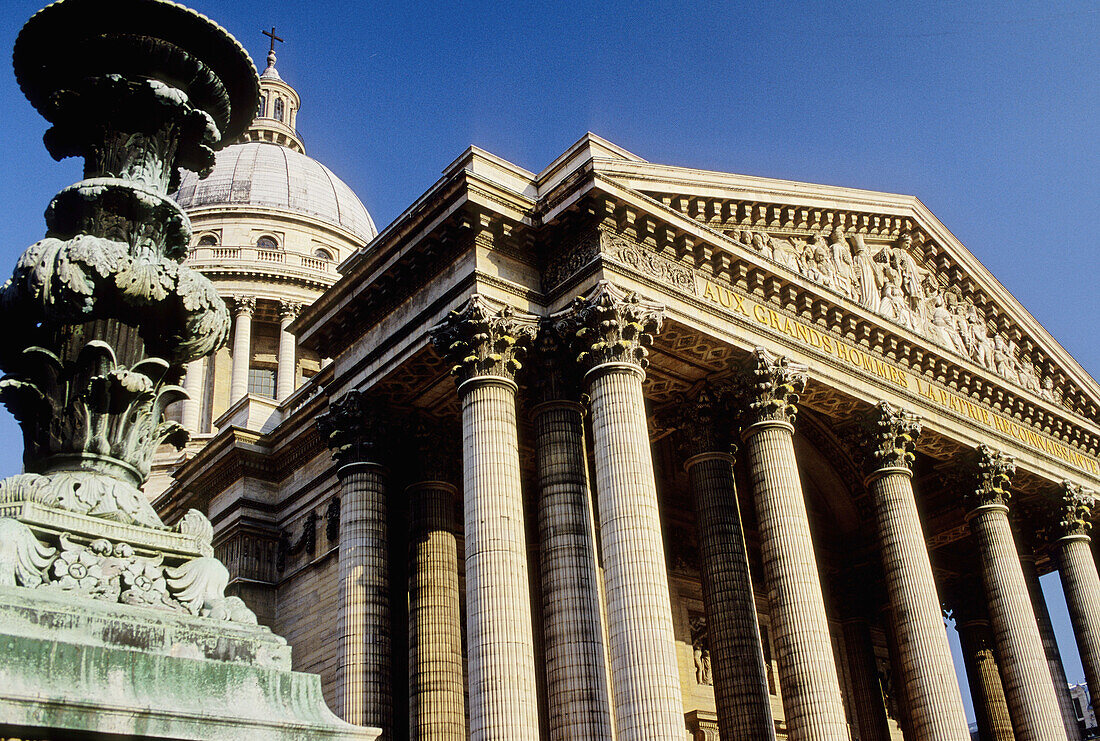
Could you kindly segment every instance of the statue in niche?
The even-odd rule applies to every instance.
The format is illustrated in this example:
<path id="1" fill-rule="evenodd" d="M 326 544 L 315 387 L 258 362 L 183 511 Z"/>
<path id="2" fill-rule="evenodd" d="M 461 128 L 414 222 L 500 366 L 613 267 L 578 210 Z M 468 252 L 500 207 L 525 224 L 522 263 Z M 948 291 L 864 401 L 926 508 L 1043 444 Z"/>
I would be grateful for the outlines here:
<path id="1" fill-rule="evenodd" d="M 835 270 L 834 287 L 841 293 L 850 298 L 855 298 L 856 272 L 853 257 L 852 250 L 845 237 L 844 230 L 840 225 L 833 230 L 833 241 L 830 247 Z"/>
<path id="2" fill-rule="evenodd" d="M 891 667 L 888 661 L 877 656 L 877 677 L 884 710 L 888 718 L 897 721 L 900 716 L 897 711 L 895 693 L 893 682 Z"/>
<path id="3" fill-rule="evenodd" d="M 860 304 L 871 311 L 878 313 L 881 294 L 882 277 L 879 266 L 874 260 L 865 243 L 862 234 L 853 234 L 852 258 L 856 283 L 858 287 L 857 298 Z"/>
<path id="4" fill-rule="evenodd" d="M 693 657 L 696 681 L 700 685 L 713 685 L 713 676 L 705 616 L 697 614 L 689 615 L 689 622 L 693 652 Z"/>

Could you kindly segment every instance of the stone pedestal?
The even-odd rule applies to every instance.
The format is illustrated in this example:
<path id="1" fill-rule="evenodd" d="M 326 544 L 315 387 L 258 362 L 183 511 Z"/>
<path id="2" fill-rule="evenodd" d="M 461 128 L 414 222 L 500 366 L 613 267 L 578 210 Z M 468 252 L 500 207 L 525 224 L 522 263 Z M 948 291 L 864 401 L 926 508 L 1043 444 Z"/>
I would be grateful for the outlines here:
<path id="1" fill-rule="evenodd" d="M 945 631 L 940 604 L 913 492 L 911 467 L 920 426 L 919 419 L 882 401 L 866 419 L 868 456 L 871 471 L 867 484 L 875 510 L 879 546 L 888 597 L 895 619 L 898 653 L 896 664 L 906 687 L 910 725 L 905 731 L 915 739 L 949 741 L 967 737 L 967 725 Z"/>
<path id="2" fill-rule="evenodd" d="M 1063 741 L 1067 738 L 1044 650 L 1008 520 L 1009 479 L 1016 469 L 1010 458 L 983 445 L 976 451 L 974 489 L 967 488 L 968 521 L 977 549 L 990 619 L 996 641 L 1004 688 L 1017 741 Z"/>
<path id="3" fill-rule="evenodd" d="M 582 407 L 574 402 L 559 400 L 541 403 L 533 409 L 539 492 L 540 565 L 541 569 L 543 635 L 551 739 L 612 738 L 612 726 L 604 632 L 600 610 L 600 589 L 592 506 L 587 480 Z"/>
<path id="4" fill-rule="evenodd" d="M 805 369 L 757 348 L 747 370 L 747 425 L 742 434 L 753 488 L 761 546 L 764 575 L 768 590 L 786 722 L 791 741 L 847 741 L 848 731 L 805 503 L 793 443 L 793 423 L 798 395 L 805 384 Z"/>
<path id="5" fill-rule="evenodd" d="M 572 307 L 556 317 L 558 330 L 573 345 L 587 374 L 584 380 L 590 395 L 600 523 L 608 604 L 612 689 L 617 737 L 622 741 L 645 741 L 684 738 L 684 719 L 660 518 L 642 386 L 648 344 L 659 329 L 663 308 L 601 282 L 586 298 L 578 298 Z"/>

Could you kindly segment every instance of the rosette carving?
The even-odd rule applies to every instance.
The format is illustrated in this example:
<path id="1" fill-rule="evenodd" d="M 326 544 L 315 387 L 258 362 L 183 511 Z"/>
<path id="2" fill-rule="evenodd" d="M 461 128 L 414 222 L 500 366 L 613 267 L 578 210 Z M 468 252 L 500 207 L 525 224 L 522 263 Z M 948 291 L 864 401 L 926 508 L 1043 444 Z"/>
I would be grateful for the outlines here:
<path id="1" fill-rule="evenodd" d="M 915 458 L 916 442 L 922 431 L 921 421 L 919 416 L 893 406 L 882 400 L 864 417 L 864 442 L 867 452 L 867 467 L 871 472 L 883 468 L 905 468 L 910 469 Z"/>
<path id="2" fill-rule="evenodd" d="M 556 330 L 573 351 L 578 362 L 585 371 L 610 363 L 631 363 L 644 370 L 648 365 L 648 351 L 663 323 L 665 308 L 661 304 L 644 300 L 635 293 L 623 291 L 607 281 L 600 281 L 588 295 L 575 298 L 570 307 L 553 315 Z"/>
<path id="3" fill-rule="evenodd" d="M 764 348 L 759 347 L 754 350 L 744 368 L 742 376 L 742 393 L 745 403 L 746 425 L 769 421 L 777 421 L 793 424 L 796 417 L 799 396 L 806 388 L 808 367 L 794 362 L 784 356 L 775 356 Z"/>
<path id="4" fill-rule="evenodd" d="M 537 333 L 538 320 L 536 316 L 517 312 L 510 306 L 496 308 L 483 296 L 475 294 L 462 306 L 450 312 L 444 320 L 430 330 L 431 339 L 437 350 L 452 366 L 452 373 L 460 383 L 479 376 L 497 376 L 513 380 L 520 369 L 527 347 Z"/>

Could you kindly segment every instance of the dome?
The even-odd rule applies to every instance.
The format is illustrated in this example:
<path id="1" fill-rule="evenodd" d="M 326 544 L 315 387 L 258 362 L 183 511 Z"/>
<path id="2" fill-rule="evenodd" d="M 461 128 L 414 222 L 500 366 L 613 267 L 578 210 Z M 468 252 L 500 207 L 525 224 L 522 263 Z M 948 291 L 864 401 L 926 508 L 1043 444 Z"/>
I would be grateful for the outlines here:
<path id="1" fill-rule="evenodd" d="M 194 172 L 184 171 L 175 198 L 183 209 L 223 206 L 250 206 L 279 208 L 318 218 L 351 232 L 365 244 L 378 234 L 369 212 L 352 190 L 325 166 L 304 154 L 274 143 L 254 141 L 232 145 L 217 153 L 215 166 L 208 177 L 200 180 Z"/>

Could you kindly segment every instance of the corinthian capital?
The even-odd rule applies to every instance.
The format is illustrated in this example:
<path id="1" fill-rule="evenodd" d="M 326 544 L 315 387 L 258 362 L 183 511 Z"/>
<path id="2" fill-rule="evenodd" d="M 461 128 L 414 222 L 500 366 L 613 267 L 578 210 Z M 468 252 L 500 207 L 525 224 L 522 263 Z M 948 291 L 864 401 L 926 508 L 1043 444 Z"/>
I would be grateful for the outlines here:
<path id="1" fill-rule="evenodd" d="M 776 356 L 760 346 L 753 351 L 744 370 L 743 378 L 747 425 L 768 421 L 778 421 L 794 424 L 799 396 L 805 388 L 808 368 L 804 365 L 792 362 L 785 356 Z"/>
<path id="2" fill-rule="evenodd" d="M 983 444 L 978 447 L 971 461 L 971 473 L 970 480 L 964 491 L 964 502 L 967 508 L 971 510 L 981 506 L 993 504 L 1006 505 L 1011 496 L 1010 483 L 1015 471 L 1015 463 L 1012 457 Z"/>
<path id="3" fill-rule="evenodd" d="M 1063 481 L 1061 485 L 1061 494 L 1059 514 L 1056 531 L 1057 537 L 1063 537 L 1087 535 L 1091 527 L 1090 517 L 1096 501 L 1091 491 L 1069 481 Z"/>
<path id="4" fill-rule="evenodd" d="M 256 307 L 256 298 L 253 296 L 236 296 L 232 298 L 233 304 L 233 313 L 238 316 L 243 314 L 254 315 Z"/>
<path id="5" fill-rule="evenodd" d="M 916 442 L 922 431 L 920 417 L 916 415 L 891 405 L 885 401 L 880 401 L 864 418 L 864 440 L 868 455 L 868 468 L 873 471 L 885 468 L 903 468 L 910 469 L 915 457 Z"/>
<path id="6" fill-rule="evenodd" d="M 607 281 L 602 281 L 586 296 L 577 297 L 569 308 L 553 315 L 556 329 L 573 350 L 582 368 L 586 371 L 608 363 L 631 363 L 642 369 L 648 366 L 648 349 L 662 325 L 665 309 L 663 305 L 642 299 L 632 292 L 624 292 Z"/>
<path id="7" fill-rule="evenodd" d="M 684 398 L 675 408 L 671 416 L 671 422 L 679 431 L 680 439 L 679 444 L 684 455 L 691 457 L 712 452 L 732 453 L 735 448 L 730 441 L 730 429 L 733 423 L 729 410 L 728 395 L 725 391 L 706 382 L 693 398 Z"/>
<path id="8" fill-rule="evenodd" d="M 281 319 L 285 319 L 292 322 L 297 319 L 300 314 L 302 308 L 302 304 L 293 301 L 281 300 L 278 307 L 278 314 Z"/>
<path id="9" fill-rule="evenodd" d="M 380 448 L 387 432 L 385 423 L 386 415 L 378 406 L 369 400 L 359 390 L 351 390 L 335 401 L 331 402 L 327 411 L 317 416 L 317 426 L 336 463 L 341 466 L 358 462 L 379 462 L 382 457 Z"/>
<path id="10" fill-rule="evenodd" d="M 494 308 L 485 297 L 475 293 L 466 303 L 449 313 L 445 319 L 430 330 L 431 339 L 436 348 L 452 365 L 452 372 L 460 383 L 479 376 L 495 376 L 514 380 L 527 346 L 537 331 L 538 317 L 517 312 L 511 307 Z"/>

